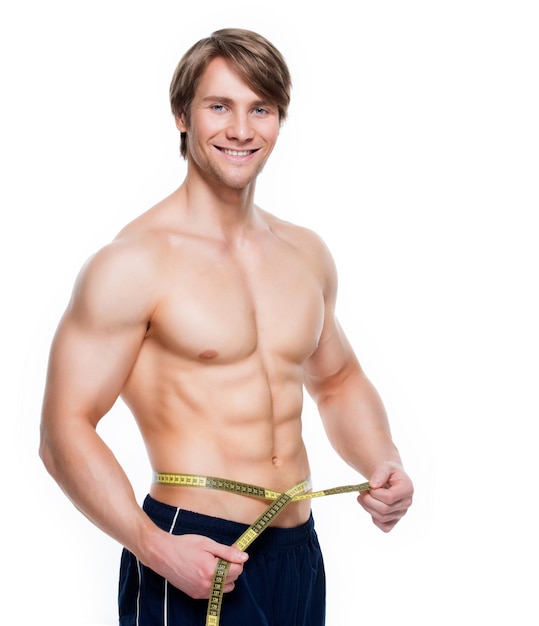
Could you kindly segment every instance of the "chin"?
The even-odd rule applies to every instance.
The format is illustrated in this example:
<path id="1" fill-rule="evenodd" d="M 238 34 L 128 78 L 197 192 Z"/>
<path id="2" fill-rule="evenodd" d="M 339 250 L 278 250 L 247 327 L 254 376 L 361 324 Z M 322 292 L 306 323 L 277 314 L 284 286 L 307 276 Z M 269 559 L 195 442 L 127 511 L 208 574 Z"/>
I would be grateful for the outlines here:
<path id="1" fill-rule="evenodd" d="M 226 175 L 216 176 L 217 180 L 222 184 L 228 188 L 238 190 L 242 190 L 246 188 L 252 184 L 256 179 L 260 172 L 258 171 L 254 174 L 242 176 L 234 176 Z"/>

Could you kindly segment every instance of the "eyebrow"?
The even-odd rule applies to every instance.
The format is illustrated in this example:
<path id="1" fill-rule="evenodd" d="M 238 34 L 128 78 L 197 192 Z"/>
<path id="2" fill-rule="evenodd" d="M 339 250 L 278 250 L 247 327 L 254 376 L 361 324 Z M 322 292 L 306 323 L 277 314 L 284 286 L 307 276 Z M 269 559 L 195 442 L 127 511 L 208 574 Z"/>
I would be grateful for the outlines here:
<path id="1" fill-rule="evenodd" d="M 218 102 L 229 106 L 234 104 L 235 101 L 231 98 L 226 96 L 210 95 L 201 98 L 201 103 Z M 276 106 L 264 100 L 255 100 L 249 104 L 254 107 L 267 107 Z"/>

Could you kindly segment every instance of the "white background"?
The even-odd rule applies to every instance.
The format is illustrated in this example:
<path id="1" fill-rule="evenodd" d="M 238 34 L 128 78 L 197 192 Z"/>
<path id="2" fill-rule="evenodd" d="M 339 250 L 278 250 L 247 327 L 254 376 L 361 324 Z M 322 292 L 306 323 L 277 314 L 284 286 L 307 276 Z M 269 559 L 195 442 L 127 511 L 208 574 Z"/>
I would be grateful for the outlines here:
<path id="1" fill-rule="evenodd" d="M 535 1 L 365 1 L 180 2 L 19 0 L 0 8 L 1 117 L 0 121 L 2 340 L 1 358 L 2 560 L 2 614 L 13 624 L 66 625 L 115 624 L 118 547 L 77 512 L 46 473 L 37 456 L 39 415 L 49 344 L 81 264 L 127 222 L 178 186 L 186 168 L 178 155 L 178 137 L 168 107 L 168 86 L 177 61 L 189 45 L 220 27 L 237 26 L 258 30 L 276 44 L 288 60 L 294 80 L 293 103 L 280 142 L 258 185 L 258 204 L 284 218 L 311 227 L 322 235 L 334 253 L 340 275 L 339 316 L 363 364 L 385 400 L 396 441 L 417 487 L 414 508 L 389 536 L 377 531 L 351 494 L 313 503 L 328 570 L 328 624 L 418 625 L 537 624 L 537 511 L 536 439 L 538 411 L 538 172 L 539 159 L 538 18 Z M 143 446 L 125 408 L 119 403 L 104 421 L 101 432 L 125 466 L 141 499 L 147 491 L 150 477 Z M 358 481 L 328 446 L 311 401 L 305 407 L 305 427 L 316 489 Z"/>

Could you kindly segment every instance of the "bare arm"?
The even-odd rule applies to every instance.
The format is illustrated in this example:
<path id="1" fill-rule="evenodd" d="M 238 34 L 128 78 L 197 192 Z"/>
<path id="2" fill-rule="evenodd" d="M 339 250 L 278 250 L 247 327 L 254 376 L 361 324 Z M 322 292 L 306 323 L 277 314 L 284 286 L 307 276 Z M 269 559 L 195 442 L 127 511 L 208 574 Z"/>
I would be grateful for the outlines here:
<path id="1" fill-rule="evenodd" d="M 317 405 L 330 441 L 337 452 L 347 463 L 368 479 L 373 489 L 360 495 L 358 501 L 372 515 L 374 523 L 385 531 L 389 531 L 405 513 L 412 501 L 413 488 L 411 481 L 404 471 L 399 453 L 393 442 L 385 409 L 378 393 L 363 371 L 342 329 L 335 318 L 336 276 L 332 261 L 329 257 L 326 261 L 326 307 L 324 327 L 318 347 L 305 366 L 305 386 Z"/>
<path id="2" fill-rule="evenodd" d="M 114 404 L 128 375 L 144 336 L 142 321 L 115 308 L 116 298 L 111 294 L 120 277 L 109 276 L 105 282 L 101 276 L 114 260 L 110 250 L 91 260 L 83 270 L 76 284 L 72 298 L 56 332 L 51 349 L 42 416 L 40 453 L 48 470 L 77 507 L 93 521 L 118 540 L 124 539 L 122 529 L 125 523 L 110 513 L 117 510 L 139 519 L 138 513 L 133 507 L 134 497 L 129 482 L 111 452 L 97 434 L 95 429 L 100 419 Z M 95 486 L 107 484 L 108 488 L 96 490 Z"/>
<path id="3" fill-rule="evenodd" d="M 131 484 L 112 452 L 96 432 L 97 423 L 110 409 L 120 394 L 140 350 L 157 296 L 149 258 L 137 248 L 114 243 L 97 254 L 83 269 L 75 287 L 72 298 L 58 328 L 52 345 L 42 414 L 40 454 L 47 469 L 76 507 L 97 526 L 130 550 L 146 564 L 194 597 L 204 597 L 209 589 L 217 556 L 238 562 L 243 559 L 238 550 L 217 544 L 205 538 L 173 538 L 156 527 L 138 505 Z M 241 567 L 232 570 L 227 590 L 231 589 Z M 186 560 L 197 560 L 198 569 Z"/>
<path id="4" fill-rule="evenodd" d="M 307 389 L 317 403 L 328 436 L 334 448 L 345 461 L 364 476 L 370 477 L 381 462 L 388 461 L 400 463 L 400 456 L 391 438 L 390 429 L 385 410 L 378 393 L 361 368 L 340 326 L 335 322 L 331 336 L 324 341 L 310 360 L 306 369 L 305 381 Z"/>

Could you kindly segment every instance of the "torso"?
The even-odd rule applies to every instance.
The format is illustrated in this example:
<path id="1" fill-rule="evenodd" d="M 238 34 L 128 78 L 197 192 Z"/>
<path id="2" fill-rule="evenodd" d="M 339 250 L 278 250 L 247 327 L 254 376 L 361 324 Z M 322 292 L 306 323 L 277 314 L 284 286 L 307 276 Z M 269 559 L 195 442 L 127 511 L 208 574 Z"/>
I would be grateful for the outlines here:
<path id="1" fill-rule="evenodd" d="M 138 421 L 154 471 L 217 476 L 283 491 L 310 475 L 309 465 L 301 434 L 303 364 L 315 350 L 324 322 L 323 283 L 305 240 L 305 231 L 266 216 L 241 246 L 231 249 L 222 241 L 180 232 L 156 232 L 151 237 L 160 237 L 156 302 L 145 339 L 122 395 Z M 160 501 L 210 515 L 250 524 L 270 503 L 237 495 L 193 488 L 152 485 L 151 495 Z M 308 500 L 290 505 L 276 523 L 284 527 L 303 523 L 309 515 Z"/>

